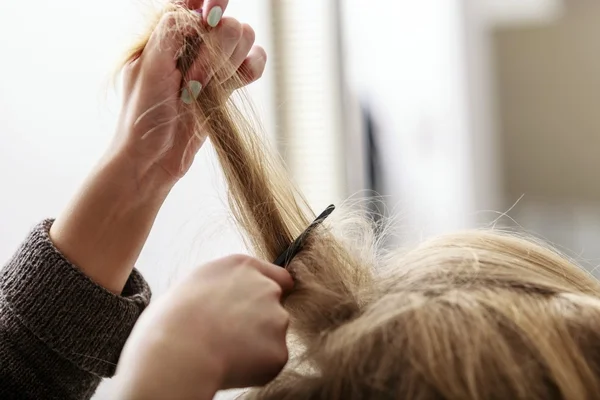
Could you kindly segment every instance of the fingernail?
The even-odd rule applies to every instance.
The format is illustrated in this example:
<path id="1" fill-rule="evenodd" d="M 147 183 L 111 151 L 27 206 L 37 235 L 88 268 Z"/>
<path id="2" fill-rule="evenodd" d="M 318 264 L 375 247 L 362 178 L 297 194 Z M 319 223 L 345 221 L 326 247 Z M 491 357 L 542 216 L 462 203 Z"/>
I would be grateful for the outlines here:
<path id="1" fill-rule="evenodd" d="M 189 91 L 187 87 L 182 90 L 181 99 L 184 103 L 189 105 L 190 104 L 192 103 L 192 99 Z"/>
<path id="2" fill-rule="evenodd" d="M 193 99 L 197 99 L 202 89 L 202 84 L 198 81 L 192 80 L 194 81 L 190 81 L 188 85 L 189 85 Z"/>
<path id="3" fill-rule="evenodd" d="M 218 6 L 216 6 L 210 10 L 207 20 L 208 24 L 212 27 L 216 27 L 222 18 L 223 12 L 222 8 Z"/>
<path id="4" fill-rule="evenodd" d="M 181 99 L 185 104 L 192 104 L 198 97 L 201 91 L 202 87 L 201 83 L 197 81 L 190 81 L 187 86 L 182 90 Z"/>

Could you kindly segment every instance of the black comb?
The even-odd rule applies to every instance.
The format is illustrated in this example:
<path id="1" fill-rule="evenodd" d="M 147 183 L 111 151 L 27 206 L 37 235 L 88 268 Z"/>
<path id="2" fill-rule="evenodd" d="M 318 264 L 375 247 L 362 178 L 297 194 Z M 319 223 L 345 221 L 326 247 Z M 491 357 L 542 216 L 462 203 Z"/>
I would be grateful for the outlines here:
<path id="1" fill-rule="evenodd" d="M 335 209 L 335 205 L 331 205 L 326 208 L 326 210 L 319 215 L 310 225 L 297 239 L 293 241 L 291 245 L 275 260 L 274 264 L 283 268 L 286 268 L 293 259 L 302 249 L 309 234 L 327 218 Z"/>

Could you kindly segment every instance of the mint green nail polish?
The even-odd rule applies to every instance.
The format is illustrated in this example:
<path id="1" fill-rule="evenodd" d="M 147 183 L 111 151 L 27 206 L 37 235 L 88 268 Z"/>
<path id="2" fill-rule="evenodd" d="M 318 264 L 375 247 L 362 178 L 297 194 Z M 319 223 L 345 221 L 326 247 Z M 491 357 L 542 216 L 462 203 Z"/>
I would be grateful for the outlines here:
<path id="1" fill-rule="evenodd" d="M 189 105 L 190 104 L 192 103 L 192 98 L 188 89 L 189 88 L 185 88 L 182 90 L 181 99 L 184 103 Z"/>
<path id="2" fill-rule="evenodd" d="M 221 7 L 217 6 L 217 7 L 212 8 L 209 13 L 207 19 L 208 24 L 212 27 L 216 27 L 220 21 L 223 15 L 223 11 Z"/>
<path id="3" fill-rule="evenodd" d="M 182 90 L 181 99 L 184 103 L 189 105 L 193 103 L 193 101 L 197 99 L 201 91 L 202 87 L 201 83 L 193 80 L 189 82 L 187 87 Z"/>
<path id="4" fill-rule="evenodd" d="M 188 85 L 190 89 L 191 93 L 193 99 L 197 99 L 201 91 L 202 87 L 201 83 L 197 81 L 190 81 Z"/>

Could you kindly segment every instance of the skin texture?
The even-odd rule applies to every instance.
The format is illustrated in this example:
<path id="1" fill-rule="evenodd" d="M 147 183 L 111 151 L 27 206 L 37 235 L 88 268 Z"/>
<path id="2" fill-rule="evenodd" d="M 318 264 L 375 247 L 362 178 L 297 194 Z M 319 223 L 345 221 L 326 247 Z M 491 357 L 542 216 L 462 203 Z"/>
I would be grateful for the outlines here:
<path id="1" fill-rule="evenodd" d="M 178 38 L 169 33 L 170 15 L 166 14 L 158 25 L 141 57 L 128 65 L 124 70 L 123 106 L 113 143 L 74 197 L 69 205 L 53 224 L 50 234 L 56 247 L 94 281 L 116 294 L 121 292 L 145 243 L 156 216 L 168 193 L 189 169 L 205 138 L 194 135 L 190 119 L 178 118 L 182 105 L 180 91 L 183 77 L 176 67 L 175 52 L 179 47 Z M 254 45 L 254 32 L 250 26 L 229 17 L 223 17 L 219 24 L 210 30 L 211 39 L 222 44 L 224 60 L 229 59 L 239 69 L 228 71 L 230 75 L 244 71 L 244 81 L 250 83 L 262 75 L 266 60 L 264 49 Z M 211 79 L 206 52 L 201 49 L 197 59 L 189 72 L 189 78 L 205 84 Z M 206 24 L 206 11 L 219 5 L 225 12 L 228 2 L 223 0 L 189 1 L 189 9 L 203 9 L 202 17 L 198 17 L 198 24 Z"/>
<path id="2" fill-rule="evenodd" d="M 196 270 L 182 283 L 172 288 L 168 294 L 150 307 L 142 316 L 135 328 L 121 356 L 117 373 L 120 391 L 118 398 L 123 400 L 184 399 L 212 399 L 218 390 L 263 385 L 272 380 L 287 362 L 288 354 L 285 338 L 290 317 L 281 304 L 281 296 L 293 288 L 293 280 L 284 269 L 247 256 L 238 255 L 216 261 Z"/>

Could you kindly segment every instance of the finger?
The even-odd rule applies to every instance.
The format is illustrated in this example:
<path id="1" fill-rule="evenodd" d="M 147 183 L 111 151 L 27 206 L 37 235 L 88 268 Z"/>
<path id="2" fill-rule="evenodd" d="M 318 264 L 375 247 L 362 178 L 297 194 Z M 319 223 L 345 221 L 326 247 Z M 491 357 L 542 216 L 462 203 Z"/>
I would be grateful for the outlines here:
<path id="1" fill-rule="evenodd" d="M 203 7 L 203 17 L 206 23 L 211 27 L 216 27 L 222 19 L 222 17 L 228 5 L 229 0 L 205 0 Z"/>
<path id="2" fill-rule="evenodd" d="M 218 72 L 220 84 L 221 83 L 232 77 L 241 66 L 251 50 L 255 40 L 255 33 L 252 27 L 247 24 L 242 24 L 242 33 L 241 38 L 231 56 L 229 62 L 225 63 L 223 70 Z"/>
<path id="3" fill-rule="evenodd" d="M 290 321 L 290 317 L 289 313 L 282 305 L 278 304 L 277 309 L 273 314 L 275 317 L 275 326 L 276 334 L 282 335 L 285 343 L 285 337 L 287 332 L 289 328 Z"/>
<path id="4" fill-rule="evenodd" d="M 215 29 L 210 32 L 204 40 L 208 43 L 203 43 L 200 47 L 197 57 L 189 72 L 188 79 L 197 81 L 201 83 L 202 87 L 206 86 L 214 71 L 218 70 L 232 55 L 242 37 L 242 25 L 236 20 L 232 18 L 225 18 L 221 24 Z M 215 49 L 218 54 L 215 56 Z"/>
<path id="5" fill-rule="evenodd" d="M 253 379 L 249 386 L 263 386 L 269 383 L 279 375 L 289 360 L 289 352 L 286 341 L 285 335 L 278 334 L 273 341 L 263 344 L 262 359 L 261 368 L 254 371 L 256 375 L 250 379 Z"/>
<path id="6" fill-rule="evenodd" d="M 250 51 L 246 58 L 238 69 L 237 73 L 237 77 L 232 77 L 230 85 L 226 85 L 226 87 L 230 87 L 234 90 L 238 89 L 255 81 L 261 78 L 264 72 L 266 66 L 267 56 L 266 52 L 261 46 L 254 46 Z"/>
<path id="7" fill-rule="evenodd" d="M 282 288 L 283 292 L 287 292 L 293 289 L 294 285 L 294 282 L 291 276 L 287 270 L 276 265 L 265 262 L 258 260 L 254 260 L 253 266 L 266 277 L 269 278 L 279 285 Z"/>
<path id="8" fill-rule="evenodd" d="M 163 15 L 150 37 L 141 55 L 141 60 L 142 65 L 146 65 L 156 74 L 168 75 L 177 70 L 176 67 L 176 58 L 183 42 L 183 32 L 172 28 L 176 23 L 176 13 L 170 12 Z"/>

